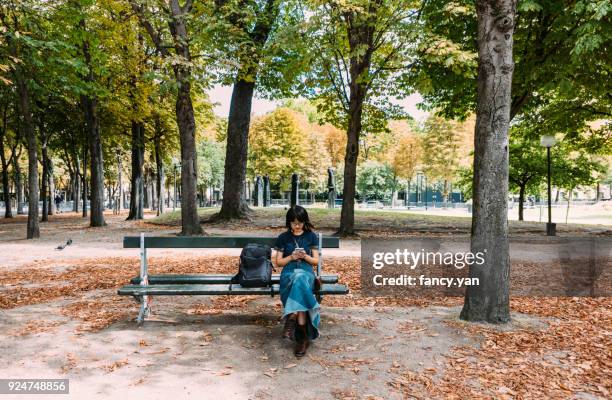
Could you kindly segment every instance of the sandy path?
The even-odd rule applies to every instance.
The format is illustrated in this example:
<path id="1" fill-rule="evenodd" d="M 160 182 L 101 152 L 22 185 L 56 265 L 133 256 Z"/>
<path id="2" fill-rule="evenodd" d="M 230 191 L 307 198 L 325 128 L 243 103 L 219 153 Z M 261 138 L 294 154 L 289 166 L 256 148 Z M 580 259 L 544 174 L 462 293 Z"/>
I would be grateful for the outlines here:
<path id="1" fill-rule="evenodd" d="M 134 399 L 337 399 L 400 399 L 406 396 L 389 383 L 400 381 L 406 372 L 433 378 L 441 378 L 455 346 L 480 347 L 482 338 L 455 327 L 459 307 L 377 307 L 368 302 L 344 307 L 331 307 L 323 299 L 321 337 L 314 342 L 304 359 L 296 360 L 290 344 L 281 341 L 280 299 L 263 296 L 243 303 L 217 296 L 155 296 L 152 315 L 141 328 L 134 323 L 138 305 L 130 299 L 116 295 L 116 289 L 84 291 L 73 297 L 61 297 L 42 303 L 0 310 L 0 378 L 70 378 L 70 394 L 52 398 L 89 399 L 125 398 Z M 102 228 L 88 228 L 86 220 L 68 215 L 60 215 L 41 227 L 41 239 L 30 241 L 23 240 L 25 218 L 0 223 L 0 273 L 23 266 L 46 266 L 64 263 L 78 265 L 80 261 L 118 256 L 138 257 L 137 249 L 121 249 L 122 237 L 143 231 L 160 235 L 176 233 L 176 228 L 166 229 L 145 224 L 121 221 L 125 216 L 108 216 L 109 226 Z M 503 328 L 512 332 L 545 328 L 549 320 L 515 313 L 511 324 Z M 88 313 L 104 321 L 104 312 L 116 313 L 115 323 L 102 325 L 102 330 L 84 330 L 83 322 L 65 310 Z M 148 254 L 153 257 L 179 255 L 238 254 L 240 249 L 165 250 L 156 248 Z M 326 251 L 326 256 L 360 256 L 360 242 L 341 241 L 341 248 Z M 69 238 L 75 243 L 61 251 L 53 250 Z M 241 234 L 210 227 L 210 234 Z M 25 399 L 25 395 L 3 396 L 2 399 Z M 269 229 L 260 234 L 274 235 Z"/>
<path id="2" fill-rule="evenodd" d="M 445 321 L 456 320 L 459 308 L 433 307 L 429 308 L 353 307 L 325 309 L 321 335 L 313 344 L 304 360 L 295 360 L 291 345 L 280 340 L 282 326 L 278 319 L 278 299 L 261 298 L 240 309 L 211 315 L 193 315 L 194 307 L 205 305 L 211 298 L 172 297 L 155 299 L 155 314 L 139 328 L 131 319 L 117 323 L 99 332 L 78 334 L 74 332 L 76 323 L 58 314 L 59 308 L 66 302 L 60 301 L 8 310 L 2 313 L 0 352 L 11 355 L 0 360 L 0 377 L 25 378 L 70 378 L 70 395 L 61 398 L 81 399 L 116 398 L 127 396 L 131 399 L 293 399 L 297 390 L 301 398 L 332 399 L 341 394 L 360 393 L 360 398 L 368 398 L 401 399 L 401 395 L 387 384 L 395 377 L 393 370 L 408 369 L 416 372 L 428 370 L 442 371 L 444 358 L 453 346 L 474 345 L 475 341 L 456 329 L 446 325 Z M 46 321 L 57 321 L 63 323 L 44 332 L 14 337 L 17 327 L 29 320 L 42 318 Z M 521 317 L 513 323 L 516 329 L 533 323 L 532 319 Z M 415 327 L 410 335 L 400 330 L 407 325 Z"/>

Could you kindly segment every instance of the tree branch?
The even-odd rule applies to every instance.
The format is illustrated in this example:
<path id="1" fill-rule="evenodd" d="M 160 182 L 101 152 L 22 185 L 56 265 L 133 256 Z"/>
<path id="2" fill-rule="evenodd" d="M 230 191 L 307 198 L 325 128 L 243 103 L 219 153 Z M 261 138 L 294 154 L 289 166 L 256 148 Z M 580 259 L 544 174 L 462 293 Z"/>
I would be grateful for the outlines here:
<path id="1" fill-rule="evenodd" d="M 154 44 L 157 50 L 161 55 L 165 57 L 169 55 L 169 53 L 166 46 L 162 45 L 161 34 L 155 30 L 153 26 L 150 22 L 146 17 L 144 12 L 144 8 L 142 5 L 138 4 L 136 0 L 130 0 L 129 2 L 133 11 L 134 11 L 142 28 L 146 30 Z"/>

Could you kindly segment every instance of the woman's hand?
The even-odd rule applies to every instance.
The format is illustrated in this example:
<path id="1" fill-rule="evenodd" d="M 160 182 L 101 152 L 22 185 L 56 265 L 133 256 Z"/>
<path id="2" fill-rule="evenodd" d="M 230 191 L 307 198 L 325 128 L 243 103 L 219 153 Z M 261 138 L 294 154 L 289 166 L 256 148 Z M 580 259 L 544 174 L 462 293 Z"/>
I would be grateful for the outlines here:
<path id="1" fill-rule="evenodd" d="M 307 255 L 306 254 L 303 250 L 301 251 L 294 250 L 292 254 L 291 255 L 292 260 L 305 259 L 303 258 Z"/>

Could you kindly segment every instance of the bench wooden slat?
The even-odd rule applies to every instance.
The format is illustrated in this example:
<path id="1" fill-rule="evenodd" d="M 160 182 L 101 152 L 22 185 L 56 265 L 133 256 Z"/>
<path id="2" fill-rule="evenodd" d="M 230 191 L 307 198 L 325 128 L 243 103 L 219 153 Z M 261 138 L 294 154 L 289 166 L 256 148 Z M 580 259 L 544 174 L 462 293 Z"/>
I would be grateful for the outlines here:
<path id="1" fill-rule="evenodd" d="M 163 274 L 157 275 L 149 275 L 149 284 L 153 285 L 164 284 L 229 284 L 233 275 L 225 274 L 213 274 L 205 275 L 201 274 L 191 275 Z M 334 274 L 330 274 L 321 276 L 322 283 L 329 284 L 338 283 L 338 276 Z M 280 274 L 272 274 L 272 283 L 279 283 L 280 279 Z M 141 277 L 133 277 L 130 281 L 131 284 L 138 285 L 141 281 Z"/>
<path id="2" fill-rule="evenodd" d="M 239 285 L 232 285 L 231 292 L 228 285 L 184 284 L 169 284 L 167 285 L 149 285 L 145 286 L 137 285 L 126 285 L 118 290 L 118 295 L 131 295 L 135 296 L 150 295 L 270 295 L 272 291 L 275 295 L 279 295 L 280 286 L 276 284 L 266 288 L 244 288 Z M 335 294 L 342 295 L 347 294 L 349 290 L 346 285 L 338 284 L 322 284 L 320 295 L 331 295 Z"/>
<path id="3" fill-rule="evenodd" d="M 174 237 L 159 237 L 149 236 L 145 238 L 145 248 L 242 248 L 249 243 L 253 243 L 266 244 L 273 247 L 276 241 L 277 236 L 269 237 L 231 236 L 208 236 Z M 123 248 L 140 248 L 140 237 L 136 236 L 128 236 L 123 238 Z M 323 237 L 323 248 L 339 248 L 339 237 L 324 237 Z"/>

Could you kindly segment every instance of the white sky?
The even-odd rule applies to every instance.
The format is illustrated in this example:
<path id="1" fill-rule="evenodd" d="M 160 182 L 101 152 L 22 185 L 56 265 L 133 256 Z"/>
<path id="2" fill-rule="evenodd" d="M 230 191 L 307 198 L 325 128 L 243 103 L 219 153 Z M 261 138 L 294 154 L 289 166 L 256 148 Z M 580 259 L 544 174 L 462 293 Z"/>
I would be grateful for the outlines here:
<path id="1" fill-rule="evenodd" d="M 232 86 L 214 86 L 208 93 L 212 102 L 218 104 L 214 107 L 214 111 L 217 116 L 224 117 L 228 116 L 232 90 Z M 421 120 L 428 116 L 428 112 L 427 112 L 416 109 L 416 104 L 422 100 L 421 96 L 417 93 L 402 100 L 396 100 L 392 103 L 402 106 L 407 113 L 417 120 Z M 255 98 L 253 100 L 252 109 L 253 115 L 262 115 L 273 110 L 277 107 L 278 102 Z"/>

